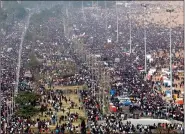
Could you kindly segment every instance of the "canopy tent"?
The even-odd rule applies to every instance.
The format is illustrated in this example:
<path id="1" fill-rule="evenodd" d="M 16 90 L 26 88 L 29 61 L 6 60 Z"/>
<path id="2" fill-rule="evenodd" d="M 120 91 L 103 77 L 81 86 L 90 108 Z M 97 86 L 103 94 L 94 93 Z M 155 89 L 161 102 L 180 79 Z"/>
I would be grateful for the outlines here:
<path id="1" fill-rule="evenodd" d="M 13 49 L 12 48 L 8 48 L 7 51 L 7 52 L 11 52 Z"/>
<path id="2" fill-rule="evenodd" d="M 171 86 L 172 83 L 171 82 L 169 79 L 164 79 L 163 82 L 165 86 Z"/>
<path id="3" fill-rule="evenodd" d="M 148 74 L 147 76 L 147 80 L 151 80 L 152 76 L 151 78 L 152 75 Z"/>
<path id="4" fill-rule="evenodd" d="M 115 106 L 110 106 L 112 105 L 109 106 L 110 112 L 117 112 L 117 107 Z"/>
<path id="5" fill-rule="evenodd" d="M 24 77 L 26 77 L 31 78 L 32 76 L 32 75 L 30 71 L 26 71 L 24 75 Z"/>
<path id="6" fill-rule="evenodd" d="M 139 70 L 143 70 L 143 67 L 140 66 L 136 68 Z"/>
<path id="7" fill-rule="evenodd" d="M 120 58 L 115 58 L 115 62 L 118 63 L 120 62 Z"/>
<path id="8" fill-rule="evenodd" d="M 151 54 L 147 54 L 146 57 L 148 59 L 152 58 Z"/>
<path id="9" fill-rule="evenodd" d="M 174 103 L 181 105 L 183 105 L 184 104 L 183 99 L 179 99 L 181 100 L 176 100 L 176 102 Z"/>
<path id="10" fill-rule="evenodd" d="M 154 73 L 155 71 L 156 73 L 156 68 L 151 68 L 148 73 L 148 75 L 153 75 Z"/>
<path id="11" fill-rule="evenodd" d="M 111 39 L 107 39 L 107 43 L 111 43 L 113 41 Z"/>
<path id="12" fill-rule="evenodd" d="M 162 68 L 161 72 L 162 70 L 162 73 L 167 74 L 169 75 L 170 73 L 169 68 Z"/>

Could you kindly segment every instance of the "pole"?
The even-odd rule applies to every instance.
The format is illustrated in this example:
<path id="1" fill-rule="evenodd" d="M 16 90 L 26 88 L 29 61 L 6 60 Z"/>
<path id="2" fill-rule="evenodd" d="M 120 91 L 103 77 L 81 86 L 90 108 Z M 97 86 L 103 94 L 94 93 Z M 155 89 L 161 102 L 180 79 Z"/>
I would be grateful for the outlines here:
<path id="1" fill-rule="evenodd" d="M 93 54 L 93 64 L 92 62 L 93 66 L 93 69 L 92 67 L 93 71 L 93 91 L 95 97 L 95 67 L 96 59 Z"/>
<path id="2" fill-rule="evenodd" d="M 130 28 L 130 55 L 132 52 L 132 43 L 131 30 L 131 6 L 129 6 L 129 14 L 130 26 L 129 24 Z"/>
<path id="3" fill-rule="evenodd" d="M 185 109 L 185 94 L 183 98 L 184 100 L 182 101 L 184 101 L 183 105 L 183 109 Z M 184 130 L 184 134 L 185 134 L 185 113 L 184 116 L 184 128 L 183 126 Z M 184 93 L 185 91 L 185 86 L 184 87 Z M 184 40 L 185 38 L 185 33 L 184 35 Z M 184 49 L 185 47 L 185 42 L 184 44 Z M 184 74 L 184 79 L 185 77 L 185 72 Z M 184 64 L 185 62 L 185 58 L 184 59 Z M 184 80 L 184 85 L 185 85 L 185 81 Z M 184 26 L 184 30 L 185 32 L 185 28 Z M 184 65 L 184 69 L 185 71 L 185 67 Z M 185 57 L 185 55 L 183 56 Z"/>
<path id="4" fill-rule="evenodd" d="M 146 51 L 146 24 L 145 23 L 146 23 L 145 19 L 146 15 L 146 7 L 148 6 L 144 5 L 140 5 L 144 7 L 144 45 L 145 57 L 145 76 L 147 72 L 147 64 Z M 146 78 L 145 77 L 145 79 L 146 79 Z"/>
<path id="5" fill-rule="evenodd" d="M 83 18 L 86 23 L 86 19 L 84 11 L 84 4 L 82 0 L 82 6 Z"/>
<path id="6" fill-rule="evenodd" d="M 117 9 L 118 11 L 117 6 L 117 0 L 116 2 L 116 19 L 117 23 L 116 21 L 117 25 L 117 36 L 116 42 L 118 43 L 119 39 L 119 30 L 118 29 L 119 29 L 118 25 L 119 27 L 118 22 L 118 13 Z"/>
<path id="7" fill-rule="evenodd" d="M 171 24 L 171 13 L 175 10 L 171 9 L 167 9 L 166 11 L 170 13 L 170 34 L 169 32 L 170 36 L 170 78 L 171 86 L 170 84 L 171 97 L 173 100 L 173 94 L 172 96 L 173 90 L 173 85 L 172 72 L 172 45 L 171 32 L 172 31 Z"/>
<path id="8" fill-rule="evenodd" d="M 171 30 L 172 32 L 171 25 L 171 12 L 173 11 L 170 11 L 170 79 L 171 83 L 170 87 L 171 91 L 171 97 L 173 100 L 173 94 L 172 96 L 173 90 L 173 88 L 172 90 L 173 86 L 172 73 L 172 50 L 171 37 Z"/>
<path id="9" fill-rule="evenodd" d="M 105 29 L 107 33 L 107 2 L 105 0 L 104 4 L 105 2 L 105 20 L 106 18 L 105 22 L 106 20 L 105 24 L 106 28 Z"/>
<path id="10" fill-rule="evenodd" d="M 144 7 L 144 16 L 145 14 L 144 18 L 144 35 L 145 49 L 145 73 L 147 73 L 147 65 L 146 52 L 146 24 L 145 23 L 146 23 L 145 19 L 146 15 L 146 7 Z"/>
<path id="11" fill-rule="evenodd" d="M 102 71 L 104 71 L 103 75 L 104 73 L 103 78 L 103 87 L 102 88 L 103 92 L 102 90 L 103 98 L 103 116 L 105 112 L 105 103 L 104 92 L 105 88 L 104 90 L 105 86 L 105 75 L 106 71 L 105 73 L 105 67 L 103 68 L 104 70 Z"/>
<path id="12" fill-rule="evenodd" d="M 0 5 L 1 3 L 1 10 L 3 7 L 3 1 L 1 0 Z"/>
<path id="13" fill-rule="evenodd" d="M 98 62 L 98 70 L 99 82 L 98 81 L 99 86 L 98 90 L 99 94 L 98 92 L 99 99 L 98 99 L 100 103 L 101 99 L 100 101 L 101 95 L 100 91 L 101 85 L 101 80 L 102 82 L 101 78 L 102 79 L 101 75 L 102 77 L 101 66 L 101 62 Z"/>

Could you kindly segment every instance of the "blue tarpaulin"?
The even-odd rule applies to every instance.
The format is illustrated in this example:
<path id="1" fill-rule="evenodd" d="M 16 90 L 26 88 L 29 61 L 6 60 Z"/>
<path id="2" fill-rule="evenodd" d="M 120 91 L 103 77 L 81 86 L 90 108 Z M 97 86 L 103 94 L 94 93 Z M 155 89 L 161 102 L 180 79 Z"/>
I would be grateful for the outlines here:
<path id="1" fill-rule="evenodd" d="M 171 95 L 171 91 L 170 90 L 166 90 L 165 93 L 165 95 L 170 97 Z"/>
<path id="2" fill-rule="evenodd" d="M 122 105 L 126 106 L 130 106 L 132 103 L 132 102 L 128 100 L 126 101 L 121 102 Z"/>
<path id="3" fill-rule="evenodd" d="M 116 93 L 117 92 L 113 89 L 110 90 L 110 95 L 115 95 Z"/>

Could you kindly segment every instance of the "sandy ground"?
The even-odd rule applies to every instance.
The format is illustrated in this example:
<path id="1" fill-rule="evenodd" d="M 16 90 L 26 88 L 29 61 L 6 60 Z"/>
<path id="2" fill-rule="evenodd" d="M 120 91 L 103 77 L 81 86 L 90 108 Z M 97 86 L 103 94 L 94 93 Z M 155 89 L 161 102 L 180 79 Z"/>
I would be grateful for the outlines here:
<path id="1" fill-rule="evenodd" d="M 160 24 L 160 25 L 169 27 L 170 17 L 170 13 L 168 13 L 167 14 L 166 9 L 174 9 L 174 11 L 175 12 L 171 13 L 172 23 L 172 27 L 180 25 L 184 23 L 183 20 L 183 1 L 171 1 L 173 2 L 167 1 L 150 1 L 152 2 L 147 1 L 145 2 L 136 2 L 134 3 L 139 5 L 138 6 L 142 4 L 147 4 L 147 11 L 146 9 L 147 14 L 146 21 L 148 21 L 148 23 L 153 23 Z M 143 17 L 142 10 L 140 10 L 141 13 L 133 15 L 133 17 L 132 18 L 138 21 L 139 19 L 140 24 L 143 24 Z"/>
<path id="2" fill-rule="evenodd" d="M 77 104 L 77 108 L 76 106 L 75 108 L 70 110 L 71 113 L 76 113 L 76 111 L 79 115 L 79 117 L 87 118 L 86 117 L 86 116 L 83 110 L 79 110 L 78 107 L 78 106 L 82 106 L 80 102 L 79 103 L 79 98 L 78 94 L 67 94 L 67 99 L 71 98 L 69 99 L 71 100 Z M 58 113 L 57 111 L 58 120 L 59 118 L 60 117 L 62 116 L 60 115 L 67 115 L 66 111 L 67 113 L 68 111 L 68 107 L 70 106 L 70 102 L 68 100 L 67 104 L 63 99 L 62 102 L 63 103 L 62 106 L 65 110 L 64 114 L 60 109 Z M 46 119 L 44 120 L 50 119 L 50 116 L 41 116 L 41 113 L 40 113 L 34 117 L 32 117 L 36 120 L 38 118 L 40 118 L 42 120 Z M 81 86 L 65 86 L 65 88 L 73 90 L 73 89 L 77 89 Z M 80 125 L 81 121 L 79 118 L 78 120 L 72 123 L 72 124 L 76 126 Z M 51 125 L 48 127 L 52 130 L 57 126 L 55 125 Z M 55 113 L 55 111 L 51 105 L 49 105 L 48 109 L 51 108 L 53 113 Z M 67 123 L 67 121 L 62 121 L 61 124 L 57 121 L 58 125 L 62 125 L 63 123 Z M 31 128 L 36 131 L 37 130 L 36 128 L 32 126 Z M 63 89 L 63 87 L 56 87 L 59 89 Z"/>

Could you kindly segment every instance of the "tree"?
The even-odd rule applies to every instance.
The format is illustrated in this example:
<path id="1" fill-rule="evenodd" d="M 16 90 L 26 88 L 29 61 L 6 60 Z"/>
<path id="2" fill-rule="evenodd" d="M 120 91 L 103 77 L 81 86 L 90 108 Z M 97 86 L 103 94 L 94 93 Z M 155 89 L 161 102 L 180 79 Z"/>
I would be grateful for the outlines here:
<path id="1" fill-rule="evenodd" d="M 39 111 L 39 109 L 35 107 L 36 105 L 36 101 L 39 100 L 40 96 L 40 95 L 37 94 L 32 92 L 24 91 L 25 92 L 20 92 L 16 98 L 15 97 L 15 101 L 19 108 L 16 112 L 16 115 L 23 117 L 29 117 L 34 115 L 38 113 Z"/>

